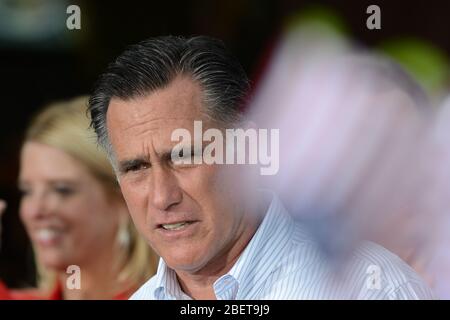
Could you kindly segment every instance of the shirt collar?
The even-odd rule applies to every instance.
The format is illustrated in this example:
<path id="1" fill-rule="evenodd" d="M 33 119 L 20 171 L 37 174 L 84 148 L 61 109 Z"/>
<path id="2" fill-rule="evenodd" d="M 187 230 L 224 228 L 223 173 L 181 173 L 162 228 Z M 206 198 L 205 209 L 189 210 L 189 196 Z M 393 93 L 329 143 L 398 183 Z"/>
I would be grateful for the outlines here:
<path id="1" fill-rule="evenodd" d="M 168 267 L 162 258 L 161 258 L 159 262 L 158 269 L 156 276 L 156 288 L 154 294 L 156 299 L 161 300 L 170 299 L 168 300 L 183 299 L 190 299 L 187 295 L 183 293 L 179 285 L 175 271 Z"/>
<path id="2" fill-rule="evenodd" d="M 288 240 L 291 236 L 293 228 L 293 223 L 286 210 L 277 196 L 268 190 L 264 190 L 264 194 L 269 194 L 272 198 L 270 205 L 259 227 L 243 252 L 229 272 L 214 282 L 214 290 L 218 299 L 235 299 L 240 297 L 245 297 L 247 292 L 257 286 L 263 285 L 264 281 L 273 271 L 279 267 L 276 260 L 270 259 L 275 254 L 272 249 L 277 248 L 281 257 L 288 248 Z M 174 270 L 168 267 L 161 257 L 159 264 L 155 284 L 156 284 L 154 294 L 156 299 L 191 299 L 187 295 L 183 293 L 180 287 Z M 266 261 L 273 261 L 273 265 L 267 266 Z"/>

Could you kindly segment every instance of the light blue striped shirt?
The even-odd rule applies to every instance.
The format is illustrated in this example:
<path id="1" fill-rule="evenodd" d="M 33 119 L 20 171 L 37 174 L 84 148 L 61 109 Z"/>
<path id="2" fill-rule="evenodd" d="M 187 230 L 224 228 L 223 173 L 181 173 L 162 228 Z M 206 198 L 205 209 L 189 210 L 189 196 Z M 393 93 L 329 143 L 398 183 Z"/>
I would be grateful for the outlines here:
<path id="1" fill-rule="evenodd" d="M 323 254 L 313 239 L 300 224 L 291 218 L 277 197 L 273 196 L 269 209 L 254 236 L 229 272 L 214 282 L 214 293 L 219 300 L 250 299 L 433 299 L 433 293 L 411 268 L 399 258 L 382 247 L 370 242 L 365 242 L 355 249 L 337 275 L 336 269 Z M 170 269 L 160 258 L 157 274 L 144 284 L 130 299 L 170 300 L 177 299 L 192 299 L 181 290 L 174 270 Z"/>

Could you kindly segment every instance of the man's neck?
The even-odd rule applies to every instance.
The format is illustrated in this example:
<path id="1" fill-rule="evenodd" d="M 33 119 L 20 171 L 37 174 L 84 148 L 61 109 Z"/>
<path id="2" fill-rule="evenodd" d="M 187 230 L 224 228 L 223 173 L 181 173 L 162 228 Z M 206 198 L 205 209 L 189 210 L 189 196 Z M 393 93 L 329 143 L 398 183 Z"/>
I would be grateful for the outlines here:
<path id="1" fill-rule="evenodd" d="M 249 215 L 244 215 L 240 230 L 237 233 L 236 240 L 222 250 L 215 259 L 200 270 L 193 272 L 189 272 L 177 270 L 176 275 L 182 291 L 194 299 L 203 300 L 214 300 L 216 297 L 213 286 L 216 280 L 230 271 L 239 258 L 242 253 L 245 249 L 256 232 L 264 216 L 261 212 L 266 212 L 267 208 L 263 201 L 257 201 L 258 207 Z"/>
<path id="2" fill-rule="evenodd" d="M 214 300 L 216 297 L 213 286 L 216 280 L 231 270 L 234 265 L 244 250 L 254 233 L 254 232 L 246 239 L 245 243 L 235 244 L 233 252 L 230 251 L 229 255 L 222 254 L 223 258 L 216 259 L 217 262 L 212 263 L 203 268 L 199 271 L 193 273 L 180 271 L 176 272 L 178 281 L 182 290 L 188 295 L 194 299 L 199 300 Z"/>

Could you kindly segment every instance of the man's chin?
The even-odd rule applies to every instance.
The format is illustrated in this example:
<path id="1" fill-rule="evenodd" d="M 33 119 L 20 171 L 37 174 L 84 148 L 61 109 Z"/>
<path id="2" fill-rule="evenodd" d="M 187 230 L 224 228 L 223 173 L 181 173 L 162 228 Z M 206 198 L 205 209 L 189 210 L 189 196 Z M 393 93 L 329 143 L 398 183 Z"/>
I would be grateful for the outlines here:
<path id="1" fill-rule="evenodd" d="M 164 261 L 168 266 L 170 268 L 174 270 L 189 273 L 194 273 L 200 270 L 204 267 L 205 263 L 203 257 L 201 257 L 203 259 L 198 259 L 199 257 L 197 254 L 189 255 L 184 254 L 183 256 L 173 256 L 163 257 Z"/>

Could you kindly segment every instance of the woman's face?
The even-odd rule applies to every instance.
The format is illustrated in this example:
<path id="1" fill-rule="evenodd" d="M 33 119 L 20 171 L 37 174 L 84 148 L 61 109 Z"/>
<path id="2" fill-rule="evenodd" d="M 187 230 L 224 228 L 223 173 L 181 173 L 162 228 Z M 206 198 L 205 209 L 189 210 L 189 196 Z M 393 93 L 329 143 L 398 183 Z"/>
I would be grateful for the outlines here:
<path id="1" fill-rule="evenodd" d="M 107 195 L 102 185 L 88 170 L 83 164 L 59 149 L 35 142 L 26 142 L 22 150 L 19 183 L 19 188 L 23 194 L 21 199 L 20 216 L 35 248 L 38 260 L 47 268 L 65 270 L 68 265 L 85 265 L 93 262 L 107 252 L 111 253 L 115 243 L 117 229 L 119 221 L 119 215 Z"/>

